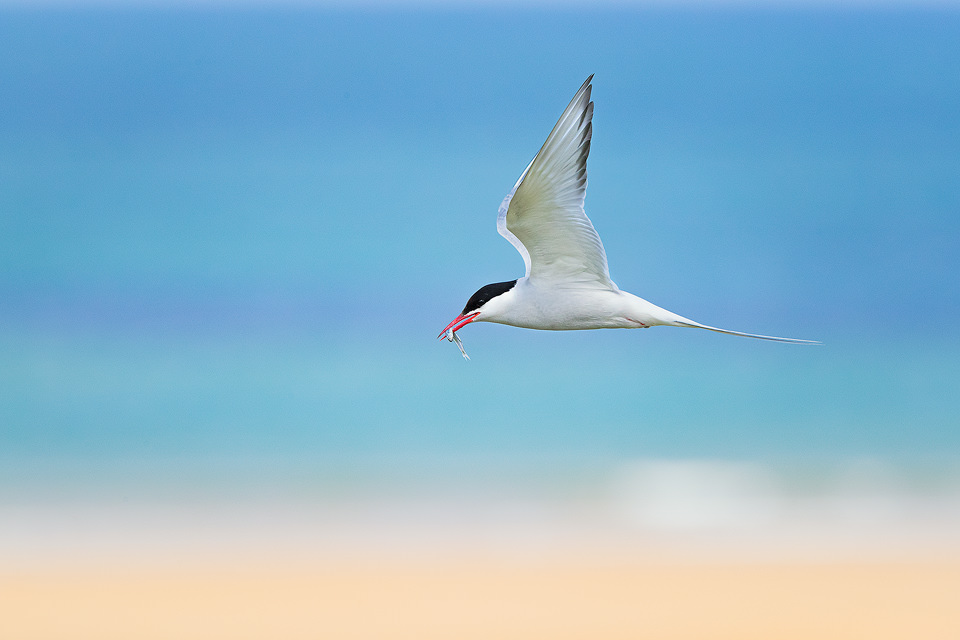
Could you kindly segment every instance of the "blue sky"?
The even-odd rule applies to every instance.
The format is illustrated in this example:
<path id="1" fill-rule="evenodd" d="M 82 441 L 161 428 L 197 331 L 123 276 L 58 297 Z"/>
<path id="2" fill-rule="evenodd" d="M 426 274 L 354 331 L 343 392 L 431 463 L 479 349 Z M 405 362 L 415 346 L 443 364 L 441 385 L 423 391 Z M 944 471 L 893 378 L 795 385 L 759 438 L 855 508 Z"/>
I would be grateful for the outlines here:
<path id="1" fill-rule="evenodd" d="M 957 336 L 960 185 L 960 14 L 951 9 L 580 9 L 330 10 L 312 8 L 8 10 L 0 24 L 0 173 L 0 324 L 7 395 L 0 403 L 0 445 L 17 456 L 336 455 L 447 453 L 601 455 L 892 455 L 957 452 Z M 472 363 L 433 338 L 480 285 L 521 275 L 521 258 L 495 231 L 495 210 L 575 90 L 594 72 L 596 112 L 587 208 L 607 247 L 613 277 L 622 287 L 698 321 L 735 329 L 824 340 L 825 347 L 806 350 L 690 331 L 543 333 L 481 325 L 462 332 Z"/>

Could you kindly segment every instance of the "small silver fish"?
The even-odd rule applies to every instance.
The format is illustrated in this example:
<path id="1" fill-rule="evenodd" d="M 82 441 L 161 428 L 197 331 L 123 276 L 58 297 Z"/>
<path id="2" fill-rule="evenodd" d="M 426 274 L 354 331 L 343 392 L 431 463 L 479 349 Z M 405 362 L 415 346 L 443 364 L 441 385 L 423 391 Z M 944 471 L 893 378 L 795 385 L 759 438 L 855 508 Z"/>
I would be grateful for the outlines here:
<path id="1" fill-rule="evenodd" d="M 452 329 L 448 329 L 446 333 L 446 339 L 451 342 L 455 342 L 459 349 L 462 355 L 466 360 L 470 360 L 469 356 L 465 352 L 462 342 L 459 336 Z"/>

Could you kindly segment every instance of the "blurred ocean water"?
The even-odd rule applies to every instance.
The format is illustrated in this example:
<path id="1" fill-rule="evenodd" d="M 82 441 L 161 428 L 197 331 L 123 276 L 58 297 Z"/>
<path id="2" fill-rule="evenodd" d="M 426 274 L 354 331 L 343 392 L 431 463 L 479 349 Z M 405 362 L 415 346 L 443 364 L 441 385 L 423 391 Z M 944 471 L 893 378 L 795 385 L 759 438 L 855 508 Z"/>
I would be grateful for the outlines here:
<path id="1" fill-rule="evenodd" d="M 391 467 L 441 483 L 468 468 L 528 467 L 544 474 L 593 465 L 615 469 L 635 459 L 827 460 L 884 459 L 916 470 L 931 460 L 949 470 L 960 450 L 960 286 L 960 13 L 947 9 L 665 9 L 632 11 L 201 9 L 6 9 L 0 10 L 0 455 L 4 491 L 151 475 L 174 484 L 182 470 L 237 465 L 250 475 L 305 472 L 318 483 L 361 482 L 358 470 Z M 433 338 L 479 285 L 519 276 L 523 263 L 495 231 L 495 209 L 542 141 L 570 96 L 589 73 L 595 73 L 596 114 L 587 209 L 606 244 L 613 277 L 621 287 L 699 321 L 727 328 L 823 340 L 824 347 L 795 347 L 671 329 L 553 334 L 482 325 L 461 332 L 472 362 Z M 643 507 L 632 516 L 646 522 L 657 508 Z"/>

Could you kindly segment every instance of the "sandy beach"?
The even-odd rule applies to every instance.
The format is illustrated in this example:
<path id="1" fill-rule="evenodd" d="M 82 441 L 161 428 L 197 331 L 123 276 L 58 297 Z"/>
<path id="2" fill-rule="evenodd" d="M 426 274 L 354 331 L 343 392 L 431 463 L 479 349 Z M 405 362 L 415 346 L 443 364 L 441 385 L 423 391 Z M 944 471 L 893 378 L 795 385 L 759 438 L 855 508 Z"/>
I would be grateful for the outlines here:
<path id="1" fill-rule="evenodd" d="M 307 562 L 301 565 L 251 562 L 239 557 L 231 564 L 173 563 L 163 567 L 119 565 L 80 566 L 0 572 L 3 637 L 26 640 L 61 639 L 195 638 L 199 639 L 322 638 L 445 638 L 600 638 L 827 639 L 943 639 L 960 637 L 960 618 L 956 606 L 960 585 L 960 561 L 952 559 L 805 562 L 612 560 L 570 557 L 524 561 L 515 558 L 490 556 L 426 560 L 392 559 Z"/>
<path id="2" fill-rule="evenodd" d="M 689 462 L 636 464 L 597 487 L 592 499 L 514 482 L 508 490 L 469 491 L 449 484 L 445 492 L 395 484 L 324 499 L 292 498 L 289 490 L 243 499 L 199 491 L 150 498 L 142 488 L 134 500 L 77 490 L 72 499 L 27 496 L 0 503 L 0 638 L 24 640 L 276 639 L 605 639 L 854 640 L 954 640 L 960 637 L 960 527 L 957 494 L 948 482 L 918 494 L 878 480 L 864 486 L 822 485 L 803 494 L 781 490 L 779 476 L 744 466 Z"/>

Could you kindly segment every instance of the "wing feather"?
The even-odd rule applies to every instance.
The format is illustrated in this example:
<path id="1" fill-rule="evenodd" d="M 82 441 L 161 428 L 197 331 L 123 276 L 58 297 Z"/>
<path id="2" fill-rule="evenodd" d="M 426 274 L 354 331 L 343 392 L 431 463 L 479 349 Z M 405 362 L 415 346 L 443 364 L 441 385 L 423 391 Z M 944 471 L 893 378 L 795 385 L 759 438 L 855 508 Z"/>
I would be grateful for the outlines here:
<path id="1" fill-rule="evenodd" d="M 590 148 L 592 129 L 591 75 L 580 88 L 563 113 L 540 150 L 501 205 L 498 220 L 498 231 L 515 246 L 524 258 L 527 276 L 533 281 L 549 281 L 569 287 L 581 286 L 617 289 L 610 279 L 604 248 L 598 234 L 584 211 L 584 199 L 587 182 L 586 163 Z"/>

